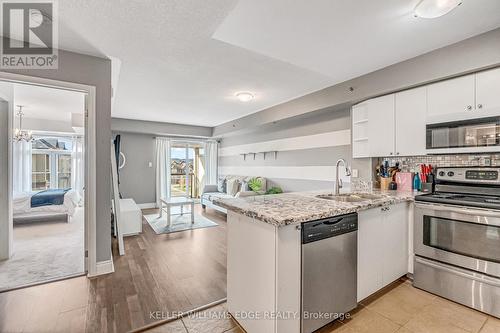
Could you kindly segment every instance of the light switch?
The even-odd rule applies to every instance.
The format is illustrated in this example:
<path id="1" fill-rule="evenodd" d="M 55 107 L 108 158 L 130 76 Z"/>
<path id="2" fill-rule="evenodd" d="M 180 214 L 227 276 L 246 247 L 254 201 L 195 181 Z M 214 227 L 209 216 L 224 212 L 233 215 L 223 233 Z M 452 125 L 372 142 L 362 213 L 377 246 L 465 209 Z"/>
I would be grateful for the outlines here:
<path id="1" fill-rule="evenodd" d="M 358 178 L 358 169 L 352 169 L 352 177 L 354 178 Z"/>
<path id="2" fill-rule="evenodd" d="M 152 162 L 149 162 L 148 164 L 149 168 L 152 168 L 153 165 Z"/>

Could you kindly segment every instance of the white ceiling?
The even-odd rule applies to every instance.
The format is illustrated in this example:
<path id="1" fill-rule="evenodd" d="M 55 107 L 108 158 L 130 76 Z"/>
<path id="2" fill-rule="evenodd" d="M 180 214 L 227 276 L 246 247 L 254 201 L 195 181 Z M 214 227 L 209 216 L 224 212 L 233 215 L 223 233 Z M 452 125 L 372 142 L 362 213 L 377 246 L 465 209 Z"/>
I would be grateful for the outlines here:
<path id="1" fill-rule="evenodd" d="M 419 0 L 385 0 L 381 1 L 365 0 L 344 1 L 339 0 L 292 1 L 286 0 L 240 0 L 238 4 L 214 34 L 214 38 L 326 75 L 330 77 L 334 83 L 342 82 L 390 65 L 493 29 L 500 26 L 500 0 L 464 0 L 462 4 L 449 14 L 437 19 L 428 19 L 416 18 L 411 14 Z"/>
<path id="2" fill-rule="evenodd" d="M 25 117 L 30 118 L 59 121 L 71 122 L 71 113 L 83 114 L 84 106 L 84 94 L 79 92 L 22 84 L 14 84 L 14 99 L 15 111 L 18 110 L 17 105 L 22 105 Z"/>
<path id="3" fill-rule="evenodd" d="M 120 73 L 114 75 L 118 83 L 115 87 L 116 94 L 112 113 L 114 117 L 214 126 L 289 100 L 343 81 L 495 28 L 500 26 L 500 0 L 467 0 L 451 14 L 436 20 L 415 19 L 410 13 L 418 0 L 316 0 L 312 1 L 266 0 L 152 0 L 148 1 L 92 0 L 66 0 L 59 2 L 60 38 L 59 44 L 61 48 L 89 54 L 111 56 L 119 60 Z M 252 91 L 256 97 L 251 103 L 240 103 L 233 95 L 239 91 Z"/>

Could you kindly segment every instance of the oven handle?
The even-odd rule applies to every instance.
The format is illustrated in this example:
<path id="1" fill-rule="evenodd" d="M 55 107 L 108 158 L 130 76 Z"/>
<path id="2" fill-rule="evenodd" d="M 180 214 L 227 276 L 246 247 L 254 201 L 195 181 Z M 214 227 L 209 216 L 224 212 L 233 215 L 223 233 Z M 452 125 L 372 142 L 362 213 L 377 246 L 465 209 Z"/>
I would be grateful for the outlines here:
<path id="1" fill-rule="evenodd" d="M 489 217 L 500 218 L 500 212 L 490 211 L 478 209 L 460 208 L 451 206 L 447 206 L 432 204 L 426 204 L 416 203 L 415 206 L 417 208 L 430 209 L 438 211 L 453 212 L 467 215 L 480 216 Z"/>
<path id="2" fill-rule="evenodd" d="M 497 287 L 500 287 L 500 280 L 495 278 L 489 277 L 482 277 L 485 275 L 478 273 L 466 273 L 442 263 L 436 264 L 428 260 L 422 259 L 424 258 L 415 257 L 415 261 L 421 264 L 425 265 L 444 271 L 460 276 L 465 278 L 474 280 L 478 282 L 483 283 Z"/>

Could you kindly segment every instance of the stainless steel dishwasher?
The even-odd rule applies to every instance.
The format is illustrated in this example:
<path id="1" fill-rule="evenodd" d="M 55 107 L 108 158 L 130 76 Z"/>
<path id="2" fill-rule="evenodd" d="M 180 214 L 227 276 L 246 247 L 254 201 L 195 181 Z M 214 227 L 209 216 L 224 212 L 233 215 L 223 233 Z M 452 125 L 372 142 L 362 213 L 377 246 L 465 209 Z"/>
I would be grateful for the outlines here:
<path id="1" fill-rule="evenodd" d="M 305 223 L 302 224 L 302 271 L 301 275 L 302 287 L 302 300 L 301 333 L 310 333 L 333 321 L 343 314 L 357 307 L 357 237 L 358 221 L 357 214 L 353 213 Z"/>

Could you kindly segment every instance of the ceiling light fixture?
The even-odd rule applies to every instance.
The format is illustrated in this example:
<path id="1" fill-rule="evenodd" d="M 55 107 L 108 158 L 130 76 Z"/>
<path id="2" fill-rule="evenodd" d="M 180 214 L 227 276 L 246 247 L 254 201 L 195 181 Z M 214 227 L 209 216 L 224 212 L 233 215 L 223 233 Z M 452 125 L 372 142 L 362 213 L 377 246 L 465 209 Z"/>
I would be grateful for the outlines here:
<path id="1" fill-rule="evenodd" d="M 23 141 L 30 142 L 34 140 L 33 136 L 31 131 L 27 131 L 22 129 L 22 117 L 24 116 L 24 112 L 22 110 L 23 106 L 21 105 L 16 105 L 19 109 L 17 113 L 17 115 L 19 118 L 19 128 L 14 129 L 14 138 L 13 138 L 15 142 L 19 142 Z"/>
<path id="2" fill-rule="evenodd" d="M 242 102 L 248 102 L 254 99 L 254 95 L 249 92 L 239 92 L 234 95 Z"/>
<path id="3" fill-rule="evenodd" d="M 414 10 L 414 17 L 433 19 L 431 18 L 437 18 L 443 16 L 447 14 L 457 7 L 462 4 L 462 0 L 421 0 L 417 5 Z"/>

